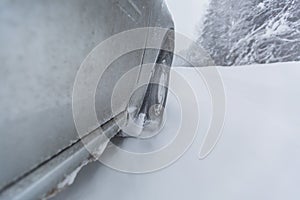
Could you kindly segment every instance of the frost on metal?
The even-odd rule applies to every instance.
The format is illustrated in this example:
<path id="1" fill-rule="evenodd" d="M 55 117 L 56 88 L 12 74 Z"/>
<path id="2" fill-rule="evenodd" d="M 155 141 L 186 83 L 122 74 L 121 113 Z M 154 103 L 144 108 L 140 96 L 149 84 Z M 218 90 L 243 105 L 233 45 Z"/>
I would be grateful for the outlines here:
<path id="1" fill-rule="evenodd" d="M 198 41 L 206 49 L 217 65 L 229 66 L 234 65 L 242 65 L 258 63 L 268 63 L 294 61 L 300 61 L 300 0 L 285 0 L 287 1 L 278 0 L 211 0 L 210 6 L 206 18 L 201 36 Z"/>
<path id="2" fill-rule="evenodd" d="M 61 182 L 57 185 L 57 189 L 60 190 L 64 189 L 64 188 L 73 184 L 77 175 L 82 168 L 89 163 L 89 161 L 85 161 L 70 174 L 65 177 L 62 182 Z"/>
<path id="3" fill-rule="evenodd" d="M 73 184 L 78 174 L 82 168 L 92 161 L 93 160 L 89 159 L 85 161 L 72 172 L 66 176 L 64 178 L 58 185 L 49 192 L 41 199 L 46 200 L 47 200 L 52 198 L 69 186 Z"/>

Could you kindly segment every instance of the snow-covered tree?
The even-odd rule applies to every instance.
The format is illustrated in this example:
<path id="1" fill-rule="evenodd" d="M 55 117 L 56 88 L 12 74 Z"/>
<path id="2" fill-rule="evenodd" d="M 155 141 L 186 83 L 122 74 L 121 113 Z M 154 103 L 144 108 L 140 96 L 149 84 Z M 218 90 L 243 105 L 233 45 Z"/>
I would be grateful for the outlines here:
<path id="1" fill-rule="evenodd" d="M 208 52 L 216 64 L 228 66 L 233 65 L 241 65 L 257 63 L 267 63 L 291 61 L 300 61 L 300 0 L 212 0 L 206 17 L 202 34 L 199 40 L 201 44 Z"/>

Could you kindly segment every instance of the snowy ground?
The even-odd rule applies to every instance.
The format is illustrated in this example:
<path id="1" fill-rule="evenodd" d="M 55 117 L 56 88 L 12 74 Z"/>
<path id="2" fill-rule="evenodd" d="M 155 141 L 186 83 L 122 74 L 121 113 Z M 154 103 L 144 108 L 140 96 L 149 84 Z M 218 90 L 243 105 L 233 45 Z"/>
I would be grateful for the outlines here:
<path id="1" fill-rule="evenodd" d="M 218 68 L 224 83 L 227 100 L 226 106 L 227 112 L 223 134 L 219 142 L 211 154 L 204 160 L 198 159 L 200 147 L 211 117 L 210 98 L 202 79 L 197 76 L 193 68 L 175 68 L 176 72 L 184 76 L 196 93 L 201 121 L 196 138 L 190 149 L 176 162 L 167 168 L 154 173 L 138 175 L 121 173 L 104 166 L 97 162 L 87 166 L 82 170 L 72 186 L 61 193 L 55 199 L 71 200 L 76 199 L 124 199 L 162 200 L 169 199 L 180 200 L 184 199 L 195 200 L 203 199 L 208 200 L 241 200 L 265 199 L 280 200 L 285 199 L 296 200 L 300 198 L 299 184 L 300 180 L 299 170 L 300 166 L 300 120 L 299 116 L 300 110 L 300 62 L 296 63 L 285 63 L 265 65 L 258 65 L 229 68 Z M 176 117 L 167 117 L 166 125 L 179 123 Z M 180 114 L 167 107 L 167 116 L 176 116 Z M 168 107 L 176 105 L 175 98 L 169 97 Z M 130 144 L 129 150 L 135 143 L 131 141 L 123 144 L 123 148 Z M 161 134 L 163 135 L 171 131 L 166 127 Z"/>

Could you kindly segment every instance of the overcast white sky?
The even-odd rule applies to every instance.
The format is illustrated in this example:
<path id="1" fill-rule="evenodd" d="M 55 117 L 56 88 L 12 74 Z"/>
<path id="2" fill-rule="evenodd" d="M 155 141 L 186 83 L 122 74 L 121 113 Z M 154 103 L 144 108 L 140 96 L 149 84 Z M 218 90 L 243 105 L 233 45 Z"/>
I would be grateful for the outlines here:
<path id="1" fill-rule="evenodd" d="M 200 27 L 201 21 L 202 21 L 204 16 L 210 0 L 166 0 L 167 3 L 170 11 L 172 13 L 175 23 L 176 31 L 190 37 L 195 38 L 197 32 L 197 28 Z"/>

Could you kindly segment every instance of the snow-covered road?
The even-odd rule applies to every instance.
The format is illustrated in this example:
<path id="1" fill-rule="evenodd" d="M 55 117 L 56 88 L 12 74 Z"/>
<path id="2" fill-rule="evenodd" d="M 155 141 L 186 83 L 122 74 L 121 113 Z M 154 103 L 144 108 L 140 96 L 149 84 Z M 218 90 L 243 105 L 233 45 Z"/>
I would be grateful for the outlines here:
<path id="1" fill-rule="evenodd" d="M 280 200 L 285 199 L 296 200 L 300 198 L 299 184 L 300 180 L 300 161 L 299 157 L 300 153 L 300 63 L 278 63 L 280 64 L 246 66 L 229 68 L 218 67 L 220 73 L 223 80 L 226 94 L 226 118 L 222 137 L 210 155 L 202 161 L 198 158 L 200 147 L 205 133 L 208 127 L 212 112 L 210 108 L 210 97 L 202 79 L 197 76 L 193 68 L 176 68 L 175 70 L 185 78 L 194 90 L 197 97 L 199 108 L 200 123 L 196 138 L 190 149 L 177 161 L 173 165 L 153 173 L 139 175 L 122 173 L 111 169 L 97 162 L 89 165 L 80 172 L 73 185 L 58 195 L 55 199 L 71 200 L 76 199 L 126 199 L 161 200 L 170 199 L 179 200 L 183 199 L 196 200 L 202 199 L 209 200 L 221 199 L 226 200 L 242 200 L 265 199 Z M 136 145 L 139 150 L 157 146 L 158 140 L 153 140 L 153 145 L 149 144 L 144 146 L 140 145 L 138 141 L 129 141 L 122 144 L 124 148 L 131 149 Z M 178 123 L 176 116 L 180 114 L 174 109 L 167 108 L 167 117 L 166 126 Z M 176 106 L 176 100 L 171 95 L 167 106 Z M 167 135 L 172 131 L 168 128 L 164 128 L 160 134 Z"/>

